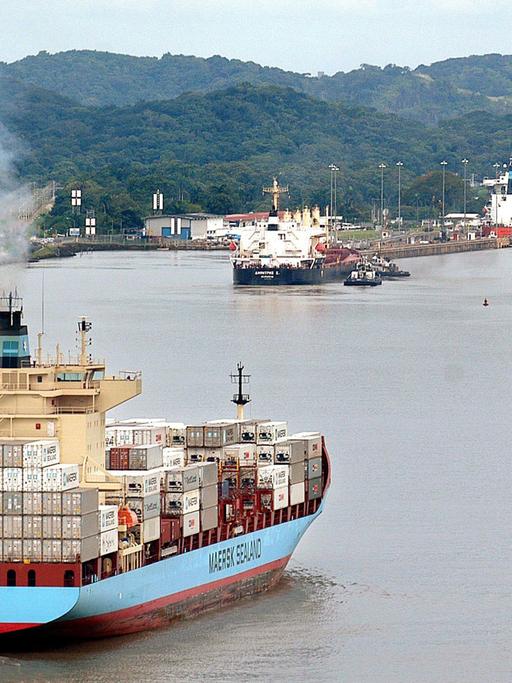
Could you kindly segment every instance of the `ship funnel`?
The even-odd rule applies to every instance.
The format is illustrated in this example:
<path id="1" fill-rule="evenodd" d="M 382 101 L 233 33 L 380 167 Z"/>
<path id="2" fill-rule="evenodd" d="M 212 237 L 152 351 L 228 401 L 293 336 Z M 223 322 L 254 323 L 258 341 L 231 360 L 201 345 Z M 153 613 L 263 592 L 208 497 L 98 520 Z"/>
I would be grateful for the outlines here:
<path id="1" fill-rule="evenodd" d="M 28 332 L 27 326 L 22 324 L 23 306 L 23 299 L 17 295 L 17 292 L 11 292 L 7 295 L 4 293 L 0 298 L 0 363 L 2 368 L 18 368 L 30 366 L 30 358 Z"/>

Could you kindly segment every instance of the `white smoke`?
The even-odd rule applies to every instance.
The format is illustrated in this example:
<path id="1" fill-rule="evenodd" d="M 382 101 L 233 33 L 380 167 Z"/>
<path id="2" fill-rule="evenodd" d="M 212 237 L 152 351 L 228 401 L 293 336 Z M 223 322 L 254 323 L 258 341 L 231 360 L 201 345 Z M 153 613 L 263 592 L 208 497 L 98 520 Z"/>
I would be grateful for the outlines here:
<path id="1" fill-rule="evenodd" d="M 0 266 L 5 264 L 23 261 L 27 259 L 29 247 L 28 231 L 33 211 L 33 198 L 29 187 L 21 183 L 16 173 L 15 166 L 15 160 L 21 153 L 21 146 L 5 127 L 0 122 Z"/>

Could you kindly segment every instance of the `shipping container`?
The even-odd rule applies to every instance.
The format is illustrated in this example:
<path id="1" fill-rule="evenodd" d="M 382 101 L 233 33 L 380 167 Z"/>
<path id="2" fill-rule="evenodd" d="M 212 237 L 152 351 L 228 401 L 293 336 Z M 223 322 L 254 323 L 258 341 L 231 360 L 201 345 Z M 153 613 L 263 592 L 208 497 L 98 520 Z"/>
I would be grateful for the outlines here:
<path id="1" fill-rule="evenodd" d="M 200 505 L 201 509 L 204 509 L 212 507 L 217 506 L 218 502 L 218 484 L 212 484 L 214 485 L 207 486 L 200 489 Z"/>
<path id="2" fill-rule="evenodd" d="M 102 556 L 110 554 L 118 551 L 119 543 L 119 537 L 117 529 L 113 529 L 104 532 L 99 535 L 99 555 Z"/>
<path id="3" fill-rule="evenodd" d="M 43 515 L 59 515 L 63 513 L 63 496 L 72 494 L 69 491 L 64 494 L 61 492 L 42 492 L 42 509 Z M 70 513 L 70 511 L 66 509 L 66 513 Z"/>
<path id="4" fill-rule="evenodd" d="M 311 459 L 321 457 L 322 451 L 322 438 L 320 432 L 303 432 L 294 434 L 288 438 L 292 441 L 297 441 L 301 442 L 304 454 L 304 459 Z"/>
<path id="5" fill-rule="evenodd" d="M 22 553 L 23 551 L 23 560 L 26 562 L 40 562 L 42 559 L 42 540 L 39 538 L 32 539 L 24 539 Z"/>
<path id="6" fill-rule="evenodd" d="M 23 558 L 23 541 L 20 539 L 4 538 L 2 543 L 3 551 L 3 562 L 21 562 Z"/>
<path id="7" fill-rule="evenodd" d="M 62 523 L 63 517 L 60 515 L 43 515 L 42 519 L 43 531 L 43 538 L 54 539 L 62 539 Z"/>
<path id="8" fill-rule="evenodd" d="M 276 488 L 288 486 L 289 472 L 289 467 L 286 465 L 269 465 L 271 466 L 258 467 L 257 474 L 258 478 L 257 483 L 258 488 Z"/>
<path id="9" fill-rule="evenodd" d="M 206 458 L 206 449 L 203 447 L 187 447 L 186 452 L 186 458 L 188 463 L 198 463 L 203 462 Z"/>
<path id="10" fill-rule="evenodd" d="M 181 423 L 166 423 L 167 446 L 171 447 L 178 446 L 184 446 L 186 439 L 186 429 L 185 424 Z"/>
<path id="11" fill-rule="evenodd" d="M 2 487 L 2 491 L 22 492 L 23 488 L 23 471 L 21 467 L 10 467 L 6 468 L 3 468 Z"/>
<path id="12" fill-rule="evenodd" d="M 156 425 L 143 427 L 143 426 L 134 429 L 133 434 L 133 446 L 141 446 L 155 444 L 163 446 L 167 446 L 167 435 L 165 426 L 163 425 Z"/>
<path id="13" fill-rule="evenodd" d="M 99 523 L 98 512 L 93 512 L 86 515 L 76 516 L 70 516 L 66 515 L 62 517 L 62 539 L 80 539 L 99 534 Z"/>
<path id="14" fill-rule="evenodd" d="M 239 479 L 240 487 L 245 488 L 253 488 L 256 486 L 257 476 L 257 469 L 254 467 L 244 467 L 239 469 Z"/>
<path id="15" fill-rule="evenodd" d="M 58 439 L 46 439 L 44 440 L 32 441 L 24 444 L 23 449 L 23 467 L 45 467 L 59 464 L 60 460 L 60 449 Z"/>
<path id="16" fill-rule="evenodd" d="M 176 517 L 171 518 L 160 518 L 160 527 L 161 531 L 160 536 L 162 545 L 165 545 L 175 541 L 181 536 L 181 529 L 180 518 Z"/>
<path id="17" fill-rule="evenodd" d="M 308 481 L 308 499 L 311 500 L 319 499 L 322 495 L 322 481 L 320 477 L 316 479 L 312 479 Z"/>
<path id="18" fill-rule="evenodd" d="M 23 467 L 23 442 L 4 443 L 1 449 L 2 453 L 2 467 Z"/>
<path id="19" fill-rule="evenodd" d="M 118 505 L 99 505 L 99 529 L 100 533 L 113 529 L 118 529 Z"/>
<path id="20" fill-rule="evenodd" d="M 124 477 L 124 483 L 126 495 L 131 496 L 145 496 L 160 492 L 161 470 L 157 470 L 157 471 L 145 472 L 141 474 L 132 475 L 128 474 Z"/>
<path id="21" fill-rule="evenodd" d="M 186 427 L 186 447 L 204 447 L 204 432 L 203 425 L 194 425 Z"/>
<path id="22" fill-rule="evenodd" d="M 257 461 L 259 465 L 265 465 L 274 464 L 274 446 L 270 444 L 266 445 L 260 445 L 256 447 L 257 457 Z"/>
<path id="23" fill-rule="evenodd" d="M 43 494 L 40 492 L 23 492 L 23 514 L 31 515 L 43 515 L 42 496 Z"/>
<path id="24" fill-rule="evenodd" d="M 246 443 L 244 444 L 234 444 L 223 449 L 222 461 L 228 464 L 232 462 L 240 464 L 241 466 L 246 465 L 256 465 L 257 453 L 256 445 L 252 443 Z"/>
<path id="25" fill-rule="evenodd" d="M 41 539 L 43 535 L 42 515 L 23 515 L 23 537 L 29 539 Z"/>
<path id="26" fill-rule="evenodd" d="M 160 515 L 160 494 L 154 494 L 144 497 L 126 497 L 126 505 L 135 512 L 140 523 L 146 519 L 153 518 Z"/>
<path id="27" fill-rule="evenodd" d="M 257 426 L 257 434 L 256 441 L 258 445 L 271 444 L 275 444 L 278 440 L 287 437 L 287 423 L 282 421 L 269 421 L 267 422 L 259 423 Z"/>
<path id="28" fill-rule="evenodd" d="M 73 539 L 62 540 L 62 562 L 76 562 L 79 558 L 82 563 L 99 557 L 100 545 L 99 535 L 95 535 L 81 540 Z"/>
<path id="29" fill-rule="evenodd" d="M 43 468 L 39 467 L 25 466 L 23 469 L 23 491 L 30 492 L 38 492 L 42 491 Z"/>
<path id="30" fill-rule="evenodd" d="M 84 515 L 98 510 L 99 494 L 98 489 L 94 488 L 80 488 L 73 490 L 61 493 L 62 506 L 60 511 L 54 510 L 51 511 L 54 515 L 60 513 L 67 515 Z M 58 494 L 42 494 L 45 495 L 60 495 Z M 45 512 L 45 514 L 50 514 L 50 511 Z"/>
<path id="31" fill-rule="evenodd" d="M 218 467 L 216 463 L 201 463 L 198 465 L 199 481 L 199 486 L 204 487 L 219 483 L 218 482 Z"/>
<path id="32" fill-rule="evenodd" d="M 42 544 L 42 562 L 62 562 L 62 541 L 55 539 L 43 539 Z"/>
<path id="33" fill-rule="evenodd" d="M 200 484 L 199 477 L 199 469 L 197 465 L 187 465 L 186 467 L 168 471 L 166 474 L 166 479 L 165 490 L 169 492 L 184 492 L 193 490 L 199 488 Z"/>
<path id="34" fill-rule="evenodd" d="M 308 469 L 308 473 L 307 478 L 309 479 L 313 479 L 321 477 L 322 471 L 322 460 L 320 456 L 319 458 L 309 459 L 307 462 Z"/>
<path id="35" fill-rule="evenodd" d="M 290 492 L 289 496 L 290 500 L 290 505 L 300 504 L 305 502 L 305 485 L 303 481 L 298 483 L 290 484 Z"/>
<path id="36" fill-rule="evenodd" d="M 163 467 L 166 469 L 170 469 L 176 467 L 184 467 L 187 463 L 185 449 L 181 447 L 167 447 L 163 449 Z"/>
<path id="37" fill-rule="evenodd" d="M 161 526 L 160 524 L 161 520 L 159 516 L 154 518 L 145 520 L 142 524 L 141 531 L 141 539 L 143 543 L 147 543 L 156 540 L 160 538 L 160 530 Z"/>
<path id="38" fill-rule="evenodd" d="M 2 498 L 3 502 L 2 509 L 4 515 L 21 515 L 23 511 L 23 492 L 3 492 Z"/>
<path id="39" fill-rule="evenodd" d="M 126 446 L 123 447 L 118 446 L 110 448 L 109 458 L 108 469 L 117 470 L 129 470 L 129 460 L 130 448 Z"/>
<path id="40" fill-rule="evenodd" d="M 246 420 L 239 422 L 239 426 L 240 442 L 245 443 L 256 443 L 257 437 L 257 432 L 259 424 L 266 423 L 270 421 L 265 419 L 266 420 Z"/>
<path id="41" fill-rule="evenodd" d="M 289 464 L 291 461 L 291 455 L 292 447 L 288 440 L 284 439 L 279 439 L 274 446 L 274 464 Z"/>
<path id="42" fill-rule="evenodd" d="M 156 468 L 161 468 L 163 463 L 163 447 L 160 445 L 144 445 L 130 448 L 129 457 L 129 470 L 150 470 Z"/>
<path id="43" fill-rule="evenodd" d="M 306 465 L 307 461 L 302 461 L 291 464 L 289 467 L 289 480 L 292 485 L 304 482 L 306 478 Z"/>
<path id="44" fill-rule="evenodd" d="M 282 509 L 288 507 L 289 501 L 289 489 L 287 485 L 273 489 L 273 509 L 276 510 Z"/>
<path id="45" fill-rule="evenodd" d="M 182 493 L 169 493 L 165 494 L 165 513 L 173 515 L 180 514 L 187 514 L 190 512 L 194 512 L 200 509 L 200 488 L 193 491 Z"/>
<path id="46" fill-rule="evenodd" d="M 200 511 L 195 511 L 197 512 L 192 512 L 183 516 L 183 536 L 186 537 L 198 533 L 200 529 Z"/>
<path id="47" fill-rule="evenodd" d="M 80 481 L 79 472 L 79 468 L 77 464 L 61 464 L 43 468 L 43 491 L 49 492 L 54 491 L 66 491 L 78 487 Z"/>
<path id="48" fill-rule="evenodd" d="M 218 525 L 218 508 L 216 505 L 215 507 L 211 507 L 201 510 L 200 517 L 201 528 L 204 532 L 216 528 Z"/>
<path id="49" fill-rule="evenodd" d="M 21 539 L 23 536 L 23 517 L 20 515 L 5 515 L 3 518 L 3 533 L 5 537 L 15 539 Z"/>
<path id="50" fill-rule="evenodd" d="M 222 447 L 234 444 L 239 440 L 239 426 L 237 422 L 233 420 L 234 421 L 208 421 L 204 427 L 204 445 L 208 447 L 222 448 Z"/>

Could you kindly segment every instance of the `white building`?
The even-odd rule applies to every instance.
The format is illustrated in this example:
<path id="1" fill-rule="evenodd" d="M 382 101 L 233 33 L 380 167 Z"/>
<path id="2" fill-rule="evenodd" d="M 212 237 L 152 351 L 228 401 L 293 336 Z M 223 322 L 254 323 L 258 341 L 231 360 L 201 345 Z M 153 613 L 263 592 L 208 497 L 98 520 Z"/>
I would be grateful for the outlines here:
<path id="1" fill-rule="evenodd" d="M 512 170 L 510 166 L 505 168 L 497 178 L 491 179 L 484 179 L 483 184 L 490 189 L 490 201 L 487 207 L 488 217 L 492 225 L 512 226 Z"/>

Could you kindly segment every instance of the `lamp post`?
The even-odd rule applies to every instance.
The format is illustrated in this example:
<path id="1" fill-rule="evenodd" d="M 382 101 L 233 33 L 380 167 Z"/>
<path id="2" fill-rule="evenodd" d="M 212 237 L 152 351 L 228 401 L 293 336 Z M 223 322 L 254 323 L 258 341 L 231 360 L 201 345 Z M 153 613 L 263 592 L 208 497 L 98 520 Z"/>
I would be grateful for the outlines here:
<path id="1" fill-rule="evenodd" d="M 498 179 L 498 170 L 500 167 L 500 163 L 496 162 L 497 163 L 493 164 L 493 168 L 495 169 L 495 178 Z"/>
<path id="2" fill-rule="evenodd" d="M 398 220 L 399 228 L 401 228 L 401 170 L 404 164 L 400 161 L 399 160 L 396 164 L 396 165 L 398 169 Z"/>
<path id="3" fill-rule="evenodd" d="M 444 232 L 445 220 L 445 200 L 446 180 L 445 176 L 446 172 L 447 161 L 443 160 L 440 164 L 442 165 L 442 226 Z"/>
<path id="4" fill-rule="evenodd" d="M 384 200 L 384 171 L 386 167 L 386 164 L 382 163 L 378 165 L 381 172 L 381 181 L 380 204 L 380 218 L 381 228 L 383 228 L 383 222 Z"/>
<path id="5" fill-rule="evenodd" d="M 330 172 L 330 220 L 334 225 L 334 219 L 337 212 L 337 180 L 336 175 L 339 169 L 335 164 L 331 163 L 329 166 Z"/>
<path id="6" fill-rule="evenodd" d="M 463 190 L 464 190 L 463 194 L 464 202 L 464 219 L 463 223 L 464 227 L 464 230 L 466 230 L 466 225 L 467 203 L 467 167 L 469 160 L 465 158 L 462 161 L 464 169 L 464 186 Z"/>

